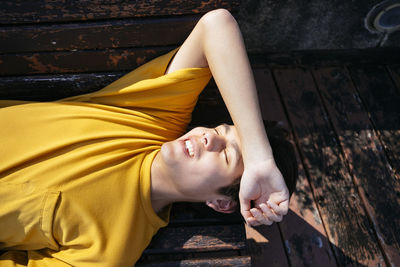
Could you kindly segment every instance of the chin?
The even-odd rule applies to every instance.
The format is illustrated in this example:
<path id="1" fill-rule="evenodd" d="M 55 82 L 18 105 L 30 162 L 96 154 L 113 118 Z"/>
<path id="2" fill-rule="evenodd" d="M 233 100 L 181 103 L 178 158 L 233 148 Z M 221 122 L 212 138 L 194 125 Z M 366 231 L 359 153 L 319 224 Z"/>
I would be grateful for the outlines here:
<path id="1" fill-rule="evenodd" d="M 169 142 L 167 142 L 162 145 L 161 148 L 160 152 L 164 162 L 168 163 L 169 165 L 174 163 L 176 160 L 176 153 L 173 141 Z"/>

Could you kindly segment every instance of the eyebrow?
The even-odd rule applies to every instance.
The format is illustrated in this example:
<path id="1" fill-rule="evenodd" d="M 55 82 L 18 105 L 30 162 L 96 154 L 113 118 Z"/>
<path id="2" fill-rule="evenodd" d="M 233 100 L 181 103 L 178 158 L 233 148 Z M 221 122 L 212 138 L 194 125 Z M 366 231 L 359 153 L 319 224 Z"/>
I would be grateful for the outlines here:
<path id="1" fill-rule="evenodd" d="M 234 140 L 230 142 L 233 148 L 235 155 L 235 165 L 237 165 L 241 157 L 241 154 L 239 152 L 239 147 L 236 141 L 233 139 Z M 223 128 L 224 126 L 225 136 L 231 131 L 231 127 L 230 126 L 226 124 L 222 124 Z"/>

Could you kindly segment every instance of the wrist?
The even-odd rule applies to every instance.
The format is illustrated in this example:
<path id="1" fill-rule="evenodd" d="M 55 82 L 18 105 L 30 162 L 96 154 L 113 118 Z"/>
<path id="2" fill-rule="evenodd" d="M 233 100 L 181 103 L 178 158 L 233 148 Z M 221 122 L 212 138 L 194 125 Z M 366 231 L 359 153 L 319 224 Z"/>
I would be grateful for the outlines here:
<path id="1" fill-rule="evenodd" d="M 264 176 L 274 171 L 277 167 L 273 157 L 272 158 L 268 158 L 264 160 L 259 160 L 261 159 L 251 161 L 244 163 L 244 167 L 245 171 L 249 171 L 256 177 L 260 176 Z"/>
<path id="2" fill-rule="evenodd" d="M 257 146 L 253 148 L 249 148 L 249 146 L 246 150 L 244 147 L 242 151 L 243 155 L 243 158 L 244 166 L 254 165 L 258 165 L 271 164 L 271 163 L 275 164 L 273 155 L 272 150 L 269 144 L 270 143 L 268 143 L 261 146 Z"/>

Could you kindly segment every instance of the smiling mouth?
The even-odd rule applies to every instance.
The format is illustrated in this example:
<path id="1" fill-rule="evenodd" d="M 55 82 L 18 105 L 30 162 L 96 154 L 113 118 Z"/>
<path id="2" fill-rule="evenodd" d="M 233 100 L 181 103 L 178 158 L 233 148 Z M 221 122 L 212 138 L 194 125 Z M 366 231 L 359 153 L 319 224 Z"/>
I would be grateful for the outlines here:
<path id="1" fill-rule="evenodd" d="M 193 157 L 194 155 L 194 150 L 192 142 L 190 140 L 186 140 L 185 143 L 185 147 L 190 157 Z"/>

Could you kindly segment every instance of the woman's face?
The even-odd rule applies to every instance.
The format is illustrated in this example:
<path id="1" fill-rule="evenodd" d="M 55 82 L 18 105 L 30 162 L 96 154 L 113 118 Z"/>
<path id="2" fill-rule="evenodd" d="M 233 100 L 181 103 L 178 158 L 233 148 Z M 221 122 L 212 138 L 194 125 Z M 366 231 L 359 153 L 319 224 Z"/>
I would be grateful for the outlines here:
<path id="1" fill-rule="evenodd" d="M 217 193 L 220 188 L 231 184 L 243 174 L 243 164 L 239 137 L 234 126 L 224 125 L 212 128 L 197 127 L 187 133 L 183 136 L 173 141 L 163 144 L 161 148 L 161 155 L 166 165 L 174 174 L 177 188 L 181 193 L 198 201 L 205 201 L 218 195 Z"/>

